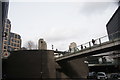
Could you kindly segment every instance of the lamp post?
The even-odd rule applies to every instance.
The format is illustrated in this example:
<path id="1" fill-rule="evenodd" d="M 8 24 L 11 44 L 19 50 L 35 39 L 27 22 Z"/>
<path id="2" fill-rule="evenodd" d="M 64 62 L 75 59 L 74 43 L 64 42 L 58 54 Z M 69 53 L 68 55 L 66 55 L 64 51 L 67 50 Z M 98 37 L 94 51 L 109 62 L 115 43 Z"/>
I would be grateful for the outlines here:
<path id="1" fill-rule="evenodd" d="M 43 72 L 40 72 L 41 78 L 41 80 L 42 80 L 42 76 Z"/>

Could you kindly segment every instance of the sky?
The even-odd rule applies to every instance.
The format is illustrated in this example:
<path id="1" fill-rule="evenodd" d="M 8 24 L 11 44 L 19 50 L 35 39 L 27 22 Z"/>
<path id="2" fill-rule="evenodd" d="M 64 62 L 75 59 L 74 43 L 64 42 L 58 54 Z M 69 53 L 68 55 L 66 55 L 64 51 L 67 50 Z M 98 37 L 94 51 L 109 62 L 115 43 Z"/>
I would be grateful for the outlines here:
<path id="1" fill-rule="evenodd" d="M 52 49 L 51 45 L 54 45 L 54 49 L 63 50 L 69 49 L 68 48 L 70 43 L 72 42 L 76 42 L 78 46 L 79 45 L 92 40 L 90 39 L 95 39 L 101 37 L 105 35 L 107 35 L 106 25 L 114 13 L 118 6 L 117 0 L 80 0 L 82 1 L 76 0 L 51 0 L 28 0 L 30 1 L 26 0 L 10 0 L 9 10 L 8 17 L 10 19 L 11 23 L 11 31 L 17 33 L 21 35 L 22 41 L 22 46 L 26 46 L 27 42 L 31 40 L 32 42 L 33 40 L 34 44 L 37 44 L 39 39 L 42 38 L 47 42 L 48 48 L 48 49 Z"/>

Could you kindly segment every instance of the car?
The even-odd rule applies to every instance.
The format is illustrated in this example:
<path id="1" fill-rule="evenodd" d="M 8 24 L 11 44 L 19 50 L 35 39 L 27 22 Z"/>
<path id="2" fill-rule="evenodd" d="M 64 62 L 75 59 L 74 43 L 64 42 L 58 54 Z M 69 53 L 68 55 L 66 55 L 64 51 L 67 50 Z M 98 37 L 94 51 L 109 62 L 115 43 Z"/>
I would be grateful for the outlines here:
<path id="1" fill-rule="evenodd" d="M 54 57 L 57 58 L 62 57 L 64 55 L 62 54 L 54 53 Z"/>
<path id="2" fill-rule="evenodd" d="M 87 75 L 87 79 L 96 79 L 96 72 L 89 72 L 88 77 Z"/>
<path id="3" fill-rule="evenodd" d="M 120 74 L 118 73 L 112 73 L 110 76 L 111 79 L 117 79 L 118 80 L 119 79 L 120 80 Z"/>
<path id="4" fill-rule="evenodd" d="M 98 79 L 102 80 L 100 79 L 105 80 L 107 79 L 107 74 L 106 76 L 105 72 L 98 72 L 97 75 L 97 79 L 100 80 Z"/>

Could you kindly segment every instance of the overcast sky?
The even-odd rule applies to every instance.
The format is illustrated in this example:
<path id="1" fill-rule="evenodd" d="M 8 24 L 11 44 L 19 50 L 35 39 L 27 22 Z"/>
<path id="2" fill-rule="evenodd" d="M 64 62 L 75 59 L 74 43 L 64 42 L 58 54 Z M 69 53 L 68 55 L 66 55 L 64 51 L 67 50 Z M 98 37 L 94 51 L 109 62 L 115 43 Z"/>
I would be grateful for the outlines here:
<path id="1" fill-rule="evenodd" d="M 73 0 L 68 1 L 66 0 L 62 1 L 56 0 L 58 1 L 53 0 L 47 1 L 49 0 L 42 1 L 44 0 L 37 1 L 39 0 L 35 0 L 34 2 L 31 0 L 28 3 L 28 0 L 24 1 L 16 0 L 18 1 L 10 0 L 11 1 L 9 7 L 9 13 L 8 17 L 11 21 L 12 27 L 11 31 L 20 34 L 22 38 L 22 46 L 25 46 L 26 42 L 30 40 L 35 42 L 33 43 L 37 44 L 39 39 L 40 38 L 44 38 L 48 45 L 48 48 L 51 49 L 51 45 L 54 45 L 54 48 L 60 50 L 66 50 L 71 42 L 75 42 L 79 45 L 89 41 L 94 38 L 94 39 L 107 35 L 106 26 L 107 23 L 117 8 L 118 7 L 117 0 L 116 1 L 110 0 L 105 0 L 100 2 L 96 2 L 96 0 L 92 0 L 88 2 L 87 0 L 83 1 L 84 0 L 79 1 L 77 0 L 73 1 Z"/>

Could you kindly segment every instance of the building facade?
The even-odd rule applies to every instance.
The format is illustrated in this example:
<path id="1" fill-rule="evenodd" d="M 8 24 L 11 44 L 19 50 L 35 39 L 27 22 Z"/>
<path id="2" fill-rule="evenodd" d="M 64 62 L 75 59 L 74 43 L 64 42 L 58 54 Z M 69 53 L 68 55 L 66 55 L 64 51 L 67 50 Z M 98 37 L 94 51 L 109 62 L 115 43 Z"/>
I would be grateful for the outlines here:
<path id="1" fill-rule="evenodd" d="M 2 57 L 3 43 L 3 36 L 4 28 L 5 24 L 4 26 L 5 23 L 5 19 L 7 18 L 8 11 L 9 1 L 8 0 L 6 1 L 7 0 L 4 0 L 0 1 L 0 79 L 1 80 L 2 78 L 2 58 L 1 57 Z M 2 2 L 5 1 L 7 2 Z"/>
<path id="2" fill-rule="evenodd" d="M 107 27 L 107 31 L 109 36 L 109 40 L 116 39 L 116 38 L 120 38 L 120 5 L 118 8 L 109 21 L 106 26 Z"/>
<path id="3" fill-rule="evenodd" d="M 4 29 L 5 24 L 8 14 L 9 2 L 9 0 L 3 0 L 2 3 L 2 19 L 3 31 Z"/>
<path id="4" fill-rule="evenodd" d="M 118 8 L 113 15 L 109 21 L 106 26 L 107 27 L 107 31 L 109 36 L 109 40 L 120 39 L 120 1 L 119 4 Z M 112 51 L 108 53 L 113 54 L 112 56 L 109 56 L 113 58 L 115 63 L 117 63 L 119 66 L 120 62 L 119 63 L 120 59 L 120 57 L 119 53 L 120 55 L 120 50 L 115 50 L 117 51 Z"/>
<path id="5" fill-rule="evenodd" d="M 3 57 L 8 56 L 8 52 L 10 51 L 19 50 L 21 49 L 21 36 L 19 34 L 13 33 L 11 31 L 11 23 L 9 19 L 6 19 L 5 24 L 4 30 L 3 43 L 3 49 L 2 47 L 3 53 Z"/>
<path id="6" fill-rule="evenodd" d="M 10 37 L 8 45 L 8 49 L 9 51 L 20 50 L 21 48 L 21 36 L 19 34 L 13 33 L 11 31 L 10 36 Z"/>
<path id="7" fill-rule="evenodd" d="M 3 38 L 3 51 L 6 52 L 7 52 L 8 48 L 8 45 L 10 37 L 11 24 L 10 20 L 8 19 L 6 19 L 4 30 L 4 34 L 5 34 Z"/>

